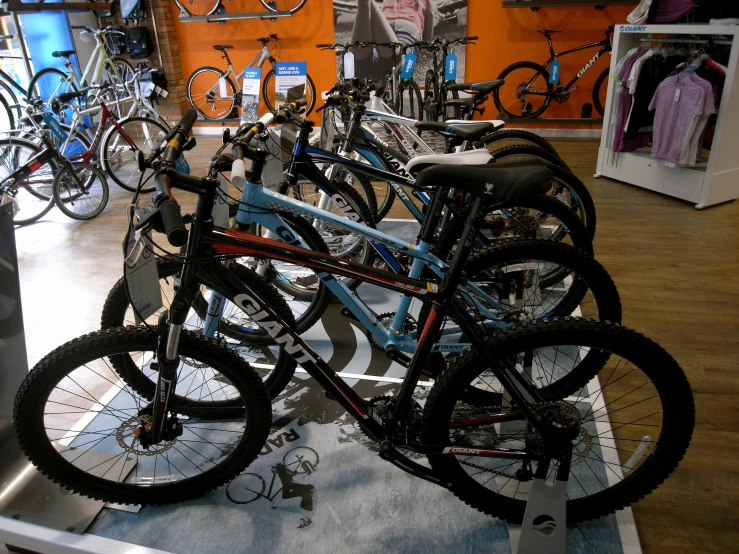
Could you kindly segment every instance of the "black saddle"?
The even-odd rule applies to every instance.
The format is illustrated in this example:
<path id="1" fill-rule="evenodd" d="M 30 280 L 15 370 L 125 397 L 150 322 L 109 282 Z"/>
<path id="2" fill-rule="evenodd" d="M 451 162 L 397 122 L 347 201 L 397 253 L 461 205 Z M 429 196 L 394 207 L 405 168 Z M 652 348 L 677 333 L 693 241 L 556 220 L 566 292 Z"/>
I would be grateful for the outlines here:
<path id="1" fill-rule="evenodd" d="M 225 51 L 229 49 L 233 49 L 234 47 L 231 45 L 214 45 L 213 48 L 218 51 Z"/>
<path id="2" fill-rule="evenodd" d="M 465 124 L 449 124 L 445 122 L 431 121 L 419 121 L 414 125 L 418 130 L 425 131 L 433 131 L 443 135 L 456 136 L 463 140 L 476 141 L 480 139 L 487 134 L 495 130 L 495 125 L 486 122 Z"/>
<path id="3" fill-rule="evenodd" d="M 482 197 L 487 204 L 514 201 L 545 193 L 552 187 L 553 175 L 550 169 L 540 160 L 525 160 L 523 161 L 490 163 L 485 165 L 464 166 L 456 165 L 436 165 L 423 170 L 417 176 L 416 187 L 438 187 L 444 185 L 453 187 L 476 196 Z"/>
<path id="4" fill-rule="evenodd" d="M 537 33 L 538 32 L 543 35 L 548 37 L 552 35 L 552 34 L 564 32 L 562 30 L 544 29 L 537 29 Z"/>
<path id="5" fill-rule="evenodd" d="M 472 93 L 477 93 L 485 95 L 501 87 L 506 82 L 502 79 L 495 79 L 495 80 L 473 83 L 455 83 L 446 85 L 446 91 L 468 91 Z"/>
<path id="6" fill-rule="evenodd" d="M 56 58 L 68 57 L 71 55 L 75 54 L 75 50 L 68 50 L 66 51 L 56 51 L 52 52 L 52 56 Z"/>
<path id="7" fill-rule="evenodd" d="M 78 91 L 74 91 L 58 94 L 54 99 L 58 101 L 63 103 L 68 102 L 74 99 L 86 96 L 90 88 L 85 88 Z"/>

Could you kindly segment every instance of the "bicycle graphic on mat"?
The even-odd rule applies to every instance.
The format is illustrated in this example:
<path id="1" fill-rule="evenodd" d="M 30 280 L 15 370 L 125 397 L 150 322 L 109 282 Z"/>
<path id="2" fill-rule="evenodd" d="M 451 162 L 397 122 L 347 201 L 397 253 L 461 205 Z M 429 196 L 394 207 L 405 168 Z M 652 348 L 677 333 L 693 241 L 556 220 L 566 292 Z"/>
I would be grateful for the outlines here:
<path id="1" fill-rule="evenodd" d="M 299 475 L 309 475 L 316 471 L 319 461 L 319 455 L 314 449 L 300 446 L 292 449 L 285 454 L 282 462 L 272 466 L 272 476 L 267 493 L 265 495 L 266 482 L 260 475 L 253 473 L 243 473 L 235 478 L 227 485 L 226 494 L 229 500 L 237 504 L 247 504 L 262 498 L 272 501 L 282 492 L 282 499 L 301 497 L 300 507 L 304 510 L 313 511 L 313 494 L 314 486 L 309 484 L 295 483 L 294 478 Z M 275 485 L 278 478 L 281 486 L 275 490 Z M 278 507 L 272 506 L 273 510 Z"/>

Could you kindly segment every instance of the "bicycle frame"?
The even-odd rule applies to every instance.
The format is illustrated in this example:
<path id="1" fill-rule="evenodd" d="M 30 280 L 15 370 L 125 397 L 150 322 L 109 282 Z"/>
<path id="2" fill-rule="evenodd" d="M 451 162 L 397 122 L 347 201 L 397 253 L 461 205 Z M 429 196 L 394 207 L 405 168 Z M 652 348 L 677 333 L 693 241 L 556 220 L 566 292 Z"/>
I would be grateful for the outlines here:
<path id="1" fill-rule="evenodd" d="M 453 297 L 471 242 L 473 224 L 481 210 L 482 200 L 476 199 L 458 248 L 441 285 L 408 277 L 401 277 L 377 268 L 337 258 L 296 246 L 229 229 L 211 227 L 208 221 L 215 196 L 216 183 L 212 182 L 212 188 L 204 192 L 202 188 L 183 183 L 177 187 L 202 194 L 192 223 L 187 248 L 187 257 L 197 257 L 206 248 L 229 257 L 251 256 L 277 259 L 309 267 L 319 274 L 333 279 L 333 274 L 354 278 L 432 302 L 433 306 L 398 394 L 392 414 L 387 422 L 373 412 L 370 403 L 359 396 L 268 304 L 262 303 L 257 293 L 221 264 L 184 264 L 179 289 L 172 304 L 181 307 L 171 312 L 167 347 L 176 357 L 176 338 L 185 319 L 198 285 L 192 280 L 196 266 L 224 291 L 247 313 L 252 315 L 277 343 L 351 415 L 370 438 L 381 444 L 381 456 L 405 471 L 441 486 L 446 486 L 444 480 L 425 467 L 409 459 L 393 447 L 393 440 L 399 440 L 412 450 L 428 455 L 452 455 L 464 453 L 482 456 L 516 459 L 536 459 L 535 453 L 513 449 L 460 449 L 448 444 L 432 445 L 424 444 L 402 432 L 413 405 L 412 394 L 420 379 L 448 310 L 457 314 L 463 332 L 469 336 L 473 346 L 487 358 L 493 360 L 475 323 Z M 519 420 L 525 417 L 538 429 L 549 434 L 549 426 L 528 403 L 540 401 L 541 395 L 516 368 L 513 362 L 503 360 L 503 364 L 490 362 L 490 367 L 521 411 L 498 413 L 456 422 L 455 427 Z M 172 390 L 168 384 L 158 390 Z"/>
<path id="2" fill-rule="evenodd" d="M 101 102 L 99 106 L 85 110 L 75 111 L 70 133 L 60 149 L 63 153 L 72 139 L 76 129 L 80 122 L 81 118 L 90 113 L 96 113 L 101 110 L 101 119 L 91 143 L 90 148 L 81 153 L 73 155 L 69 157 L 70 161 L 81 161 L 85 163 L 89 163 L 98 147 L 109 120 L 118 131 L 120 138 L 126 142 L 129 146 L 136 148 L 134 141 L 130 138 L 119 124 L 114 114 L 111 113 L 104 102 Z M 124 99 L 115 103 L 121 102 L 128 99 Z"/>
<path id="3" fill-rule="evenodd" d="M 256 67 L 261 68 L 266 61 L 269 60 L 274 64 L 274 59 L 272 56 L 267 44 L 264 44 L 262 49 L 245 67 L 245 69 Z M 228 70 L 224 74 L 224 78 L 232 76 L 237 83 L 238 84 L 239 77 L 243 76 L 244 72 L 243 71 L 238 74 L 236 72 L 233 65 L 225 51 L 223 57 L 227 60 Z M 218 82 L 206 93 L 212 93 L 218 89 Z M 233 99 L 233 96 L 220 96 L 219 94 L 218 99 Z"/>
<path id="4" fill-rule="evenodd" d="M 57 162 L 61 165 L 68 163 L 55 148 L 51 142 L 46 131 L 40 132 L 41 142 L 38 146 L 38 150 L 36 154 L 29 158 L 24 164 L 8 175 L 0 183 L 0 191 L 7 186 L 24 179 L 34 173 L 34 172 L 48 163 L 55 169 L 53 162 Z"/>
<path id="5" fill-rule="evenodd" d="M 612 51 L 611 40 L 607 39 L 581 46 L 556 54 L 554 52 L 552 44 L 551 37 L 549 37 L 550 57 L 548 61 L 542 66 L 545 68 L 549 67 L 552 62 L 557 58 L 576 52 L 601 46 L 601 49 L 587 62 L 570 82 L 562 88 L 569 91 L 573 86 L 593 65 L 603 54 Z M 529 90 L 526 94 L 545 96 L 551 94 L 547 91 L 543 91 Z M 536 78 L 536 76 L 528 84 L 529 87 Z"/>

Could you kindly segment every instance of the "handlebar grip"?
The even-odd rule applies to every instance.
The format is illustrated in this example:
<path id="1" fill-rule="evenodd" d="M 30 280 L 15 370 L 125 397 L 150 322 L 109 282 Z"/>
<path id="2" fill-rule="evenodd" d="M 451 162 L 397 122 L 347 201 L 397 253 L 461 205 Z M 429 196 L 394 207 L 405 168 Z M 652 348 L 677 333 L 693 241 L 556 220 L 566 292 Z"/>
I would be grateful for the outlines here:
<path id="1" fill-rule="evenodd" d="M 334 46 L 333 44 L 316 44 L 316 48 L 330 48 Z"/>
<path id="2" fill-rule="evenodd" d="M 162 195 L 157 198 L 156 203 L 161 217 L 164 230 L 169 242 L 172 246 L 179 247 L 183 246 L 187 243 L 188 233 L 183 221 L 179 205 L 167 195 Z"/>
<path id="3" fill-rule="evenodd" d="M 176 160 L 191 130 L 193 125 L 197 118 L 197 112 L 194 110 L 188 110 L 183 116 L 179 124 L 173 130 L 172 136 L 162 156 L 164 162 L 174 163 Z"/>
<path id="4" fill-rule="evenodd" d="M 306 98 L 303 98 L 296 100 L 294 103 L 297 108 L 303 108 L 305 107 L 307 103 L 307 99 Z"/>
<path id="5" fill-rule="evenodd" d="M 479 36 L 469 36 L 464 38 L 466 39 L 464 40 L 469 40 L 473 41 L 474 40 L 478 40 L 479 38 Z"/>
<path id="6" fill-rule="evenodd" d="M 231 183 L 238 188 L 242 188 L 244 185 L 246 179 L 245 176 L 246 171 L 244 162 L 242 158 L 235 156 L 232 164 L 231 171 Z M 236 150 L 237 146 L 233 149 Z"/>

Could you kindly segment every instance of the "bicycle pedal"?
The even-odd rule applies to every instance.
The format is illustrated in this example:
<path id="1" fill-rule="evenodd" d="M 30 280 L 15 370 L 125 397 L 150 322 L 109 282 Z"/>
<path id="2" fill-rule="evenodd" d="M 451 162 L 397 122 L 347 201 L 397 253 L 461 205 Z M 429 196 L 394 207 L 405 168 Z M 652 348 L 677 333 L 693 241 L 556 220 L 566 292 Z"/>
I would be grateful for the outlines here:
<path id="1" fill-rule="evenodd" d="M 579 87 L 575 86 L 570 89 L 567 90 L 567 93 L 570 94 L 579 89 L 577 88 Z"/>

